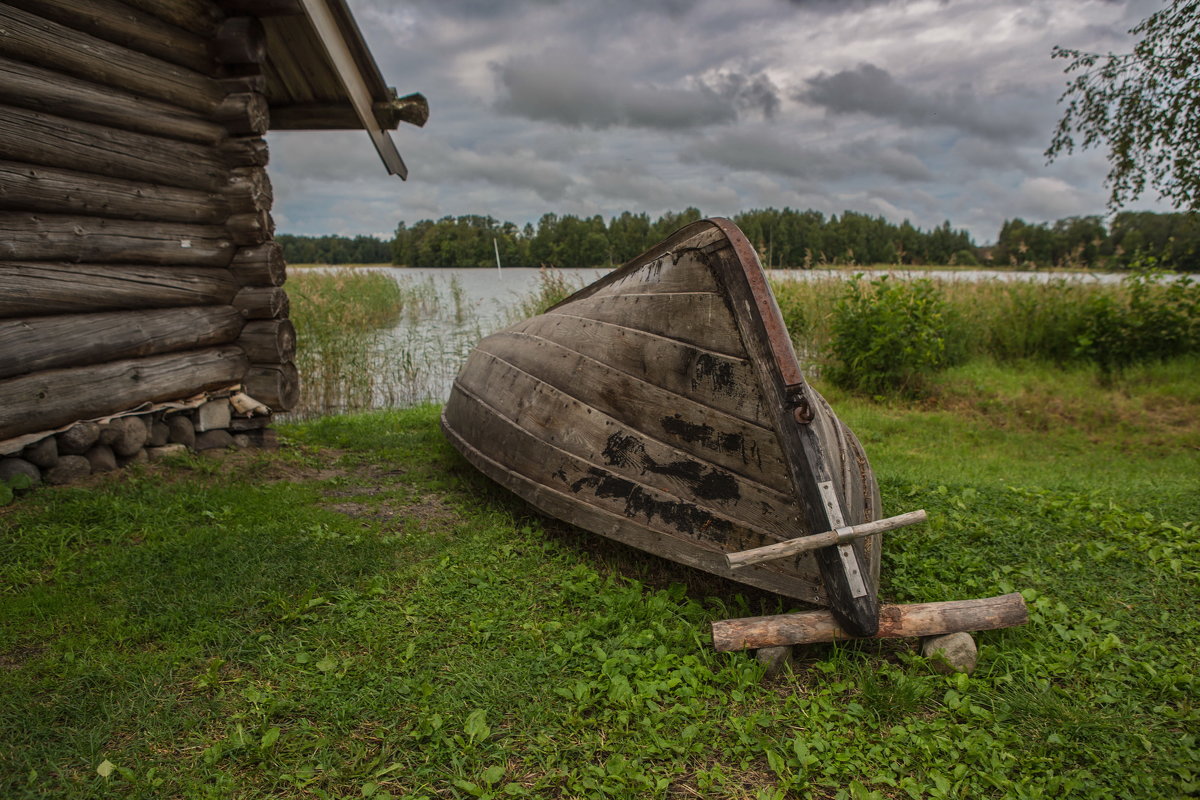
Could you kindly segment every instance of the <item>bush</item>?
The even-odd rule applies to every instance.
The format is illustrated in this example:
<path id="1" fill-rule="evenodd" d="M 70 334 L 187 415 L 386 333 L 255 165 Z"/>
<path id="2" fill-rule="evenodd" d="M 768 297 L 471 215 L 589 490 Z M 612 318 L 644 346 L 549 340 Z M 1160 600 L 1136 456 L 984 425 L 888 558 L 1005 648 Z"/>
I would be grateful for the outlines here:
<path id="1" fill-rule="evenodd" d="M 1126 277 L 1123 281 L 1126 291 L 1123 297 L 1097 295 L 1090 298 L 1084 313 L 1084 330 L 1077 340 L 1077 351 L 1097 365 L 1106 381 L 1119 374 L 1127 367 L 1139 362 L 1164 360 L 1200 350 L 1200 286 L 1185 275 L 1166 284 L 1159 280 L 1161 273 L 1153 270 L 1143 270 Z"/>
<path id="2" fill-rule="evenodd" d="M 950 365 L 958 354 L 948 344 L 951 322 L 945 301 L 934 283 L 926 279 L 899 283 L 885 275 L 867 283 L 858 275 L 845 283 L 845 292 L 834 307 L 831 348 L 833 363 L 829 372 L 830 380 L 844 388 L 876 395 L 895 393 L 913 395 L 920 394 L 927 376 Z"/>

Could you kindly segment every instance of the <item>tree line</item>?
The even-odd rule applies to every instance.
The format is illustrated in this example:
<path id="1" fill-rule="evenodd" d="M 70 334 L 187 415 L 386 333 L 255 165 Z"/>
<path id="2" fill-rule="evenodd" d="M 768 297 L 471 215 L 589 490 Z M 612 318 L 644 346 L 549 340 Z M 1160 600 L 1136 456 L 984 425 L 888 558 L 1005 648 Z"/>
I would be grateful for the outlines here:
<path id="1" fill-rule="evenodd" d="M 966 231 L 953 228 L 949 221 L 929 230 L 852 211 L 827 216 L 819 211 L 769 208 L 742 212 L 733 218 L 759 252 L 760 259 L 766 267 L 809 268 L 830 265 L 861 265 L 878 264 L 981 266 L 1029 269 L 1052 267 L 1119 269 L 1149 265 L 1189 272 L 1200 272 L 1200 216 L 1191 213 L 1120 212 L 1107 222 L 1100 216 L 1071 217 L 1052 222 L 1030 223 L 1020 219 L 1004 220 L 994 245 L 977 246 Z M 493 267 L 498 257 L 503 266 L 603 267 L 624 263 L 682 226 L 703 217 L 698 209 L 690 207 L 680 212 L 668 212 L 654 220 L 646 213 L 625 212 L 609 219 L 547 213 L 537 223 L 520 226 L 488 216 L 471 215 L 419 221 L 410 226 L 400 222 L 391 241 L 365 236 L 277 236 L 290 263 L 388 263 L 426 267 Z"/>

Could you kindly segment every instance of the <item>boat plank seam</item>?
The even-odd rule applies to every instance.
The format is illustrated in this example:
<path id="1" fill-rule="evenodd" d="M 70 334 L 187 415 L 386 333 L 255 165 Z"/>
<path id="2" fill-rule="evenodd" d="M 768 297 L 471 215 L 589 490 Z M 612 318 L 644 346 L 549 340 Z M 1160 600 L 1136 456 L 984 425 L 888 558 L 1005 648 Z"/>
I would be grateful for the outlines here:
<path id="1" fill-rule="evenodd" d="M 586 400 L 529 372 L 518 365 L 509 361 L 502 356 L 477 347 L 475 352 L 504 364 L 557 393 L 590 408 Z M 592 409 L 598 414 L 660 446 L 687 456 L 697 457 L 654 435 L 646 432 L 634 424 L 625 422 L 598 409 Z M 736 475 L 762 492 L 776 495 L 785 502 L 793 498 L 788 493 L 764 483 L 734 468 L 717 465 Z M 453 384 L 454 387 L 470 391 L 456 378 Z M 796 504 L 797 512 L 802 511 L 800 505 Z"/>
<path id="2" fill-rule="evenodd" d="M 558 316 L 567 318 L 578 319 L 597 324 L 617 328 L 634 332 L 638 334 L 672 343 L 695 350 L 703 354 L 718 356 L 739 362 L 748 367 L 752 366 L 748 357 L 714 350 L 682 340 L 614 322 L 592 318 L 577 314 L 570 314 L 557 310 L 547 312 L 544 316 Z"/>
<path id="3" fill-rule="evenodd" d="M 545 342 L 550 345 L 560 348 L 597 364 L 604 368 L 620 374 L 652 388 L 698 406 L 704 406 L 701 402 L 664 387 L 587 355 L 563 344 L 535 334 L 530 334 L 522 331 L 506 330 L 496 334 L 535 339 Z M 777 430 L 772 426 L 754 421 L 744 420 L 731 413 L 714 409 L 708 409 L 714 413 L 729 418 L 739 423 L 750 426 L 777 436 Z"/>
<path id="4" fill-rule="evenodd" d="M 537 321 L 552 317 L 584 323 L 628 335 L 635 340 L 640 337 L 649 346 L 671 348 L 682 356 L 681 361 L 689 361 L 694 368 L 697 361 L 703 370 L 703 359 L 719 362 L 722 368 L 743 370 L 754 383 L 750 387 L 739 385 L 740 393 L 736 391 L 713 391 L 705 395 L 698 390 L 706 375 L 711 378 L 717 372 L 709 365 L 710 373 L 680 373 L 692 382 L 692 390 L 697 392 L 696 396 L 684 395 L 699 403 L 713 405 L 718 410 L 752 424 L 773 430 L 751 363 L 748 359 L 718 352 L 680 340 L 612 322 L 581 316 L 554 312 L 541 315 L 514 326 L 514 332 L 529 334 L 531 327 L 538 327 Z M 552 340 L 567 349 L 584 356 L 589 355 L 574 342 L 596 339 L 597 331 L 572 331 L 571 342 Z M 616 371 L 644 380 L 647 373 L 632 372 L 616 363 L 601 361 Z M 677 391 L 665 385 L 653 383 L 666 391 Z"/>
<path id="5" fill-rule="evenodd" d="M 820 583 L 802 577 L 763 569 L 761 564 L 740 569 L 736 575 L 718 562 L 707 563 L 697 558 L 685 558 L 680 554 L 669 556 L 631 540 L 636 538 L 621 532 L 633 522 L 625 517 L 595 506 L 580 507 L 571 497 L 525 476 L 511 471 L 470 444 L 447 423 L 443 414 L 443 431 L 450 436 L 455 447 L 478 468 L 494 480 L 502 484 L 516 483 L 524 485 L 528 494 L 517 493 L 547 514 L 562 519 L 578 527 L 585 527 L 575 522 L 571 509 L 577 509 L 583 516 L 592 515 L 610 520 L 607 532 L 598 527 L 589 527 L 585 529 L 664 558 L 732 580 L 761 588 L 818 605 L 827 605 L 828 601 Z M 552 495 L 552 499 L 564 507 L 565 512 L 555 513 L 534 499 L 544 493 Z M 656 537 L 662 535 L 657 531 L 646 528 L 638 523 L 632 523 L 644 531 L 643 536 Z M 717 554 L 717 550 L 701 550 L 699 552 Z M 510 490 L 517 491 L 513 486 L 509 485 Z"/>
<path id="6" fill-rule="evenodd" d="M 734 449 L 722 449 L 726 441 L 736 440 L 740 443 L 743 464 L 750 464 L 752 459 L 756 460 L 758 469 L 769 475 L 769 471 L 762 463 L 764 458 L 773 459 L 779 463 L 780 468 L 786 469 L 785 454 L 778 440 L 778 433 L 774 429 L 745 422 L 734 416 L 705 406 L 689 398 L 623 372 L 557 343 L 543 338 L 506 330 L 487 338 L 477 346 L 476 351 L 493 355 L 520 370 L 518 365 L 498 353 L 494 353 L 486 347 L 488 343 L 504 337 L 540 341 L 598 365 L 602 368 L 627 378 L 653 390 L 677 398 L 682 402 L 733 423 L 735 429 L 768 433 L 766 438 L 749 438 L 750 447 L 747 451 L 743 433 L 726 434 L 718 431 L 711 425 L 694 425 L 682 419 L 678 412 L 670 421 L 682 430 L 681 438 L 690 444 L 694 441 L 685 437 L 693 432 L 689 429 L 702 429 L 705 435 L 720 440 L 717 444 L 709 444 L 706 448 L 717 454 L 732 455 Z M 734 458 L 727 458 L 730 463 L 714 462 L 737 474 L 751 477 L 737 466 Z M 594 402 L 576 396 L 562 387 L 558 387 L 566 394 L 591 407 Z M 775 490 L 784 492 L 791 487 L 788 477 L 784 474 L 782 484 Z M 640 424 L 629 421 L 629 425 L 639 432 L 643 432 Z M 775 451 L 764 451 L 760 445 L 774 446 Z M 552 386 L 557 386 L 542 378 L 537 380 Z M 696 457 L 707 458 L 701 453 L 695 453 Z M 729 445 L 734 448 L 739 445 Z"/>
<path id="7" fill-rule="evenodd" d="M 497 418 L 502 420 L 511 428 L 522 435 L 569 459 L 581 462 L 606 473 L 611 472 L 610 468 L 584 457 L 576 455 L 554 444 L 536 436 L 503 413 L 481 396 L 461 385 L 455 385 L 461 393 L 492 413 Z M 736 519 L 713 509 L 707 509 L 706 513 L 719 520 L 733 526 L 745 529 L 775 543 L 787 541 L 788 538 L 745 521 Z M 690 504 L 688 500 L 669 490 L 656 487 L 623 473 L 613 473 L 635 485 L 641 490 L 665 496 L 681 504 Z M 636 524 L 646 527 L 650 530 L 690 543 L 694 542 L 681 531 L 677 533 L 651 526 L 647 523 L 638 522 L 634 517 L 626 517 Z M 508 465 L 501 465 L 533 481 L 535 477 Z M 714 552 L 725 553 L 724 549 L 717 547 L 704 547 Z M 787 570 L 771 570 L 791 575 Z M 696 540 L 706 544 L 709 540 Z"/>

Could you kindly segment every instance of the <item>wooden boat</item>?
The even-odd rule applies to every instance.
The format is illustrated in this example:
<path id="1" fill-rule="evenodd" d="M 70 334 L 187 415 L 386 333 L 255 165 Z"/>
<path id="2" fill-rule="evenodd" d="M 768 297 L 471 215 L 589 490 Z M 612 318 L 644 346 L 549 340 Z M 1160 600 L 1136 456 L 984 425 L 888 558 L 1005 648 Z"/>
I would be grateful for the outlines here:
<path id="1" fill-rule="evenodd" d="M 848 634 L 873 636 L 878 626 L 879 535 L 847 540 L 848 528 L 880 518 L 879 490 L 859 441 L 804 379 L 780 312 L 752 246 L 737 227 L 721 218 L 691 224 L 637 258 L 543 313 L 480 341 L 454 383 L 441 422 L 448 439 L 475 467 L 551 516 L 668 559 L 831 610 Z M 733 569 L 728 554 L 840 529 L 840 544 Z"/>

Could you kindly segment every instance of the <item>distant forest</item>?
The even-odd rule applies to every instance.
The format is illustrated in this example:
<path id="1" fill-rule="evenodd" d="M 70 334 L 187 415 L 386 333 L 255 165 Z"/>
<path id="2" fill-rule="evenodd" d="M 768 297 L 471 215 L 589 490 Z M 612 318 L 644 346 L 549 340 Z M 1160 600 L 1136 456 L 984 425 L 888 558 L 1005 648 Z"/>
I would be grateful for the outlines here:
<path id="1" fill-rule="evenodd" d="M 1200 215 L 1183 213 L 1120 212 L 1108 224 L 1099 216 L 1071 217 L 1051 223 L 1028 223 L 1018 218 L 1004 221 L 994 245 L 977 246 L 966 231 L 953 229 L 949 221 L 930 230 L 850 211 L 826 217 L 822 212 L 770 208 L 739 213 L 734 220 L 758 250 L 762 263 L 769 267 L 811 268 L 826 265 L 887 264 L 981 266 L 1022 268 L 1059 267 L 1125 269 L 1137 263 L 1190 272 L 1200 272 Z M 494 267 L 497 247 L 503 266 L 600 267 L 624 263 L 686 223 L 702 218 L 699 209 L 689 208 L 681 212 L 669 212 L 654 220 L 644 213 L 625 212 L 613 218 L 545 214 L 535 226 L 501 222 L 489 216 L 470 215 L 399 224 L 391 241 L 367 237 L 278 235 L 289 263 L 386 263 L 426 267 Z"/>

